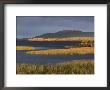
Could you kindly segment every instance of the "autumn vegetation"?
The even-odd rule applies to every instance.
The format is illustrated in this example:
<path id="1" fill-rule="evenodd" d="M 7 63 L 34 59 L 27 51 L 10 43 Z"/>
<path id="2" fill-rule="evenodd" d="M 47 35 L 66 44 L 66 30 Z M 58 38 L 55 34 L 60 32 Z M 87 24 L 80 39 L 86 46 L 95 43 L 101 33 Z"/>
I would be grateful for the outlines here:
<path id="1" fill-rule="evenodd" d="M 46 50 L 42 50 L 36 51 L 38 50 L 34 51 L 27 51 L 26 54 L 39 55 L 80 55 L 89 54 L 93 54 L 94 52 L 94 48 L 92 47 L 74 47 L 76 48 L 62 49 L 54 49 Z"/>
<path id="2" fill-rule="evenodd" d="M 29 41 L 94 41 L 94 37 L 69 37 L 65 38 L 31 38 L 27 40 Z"/>
<path id="3" fill-rule="evenodd" d="M 35 49 L 31 46 L 16 46 L 16 50 L 33 50 Z"/>
<path id="4" fill-rule="evenodd" d="M 81 60 L 77 60 L 75 61 L 71 61 L 57 64 L 53 65 L 46 65 L 32 64 L 17 64 L 16 69 L 16 73 L 19 74 L 94 74 L 94 61 L 92 60 L 83 60 L 79 61 Z"/>

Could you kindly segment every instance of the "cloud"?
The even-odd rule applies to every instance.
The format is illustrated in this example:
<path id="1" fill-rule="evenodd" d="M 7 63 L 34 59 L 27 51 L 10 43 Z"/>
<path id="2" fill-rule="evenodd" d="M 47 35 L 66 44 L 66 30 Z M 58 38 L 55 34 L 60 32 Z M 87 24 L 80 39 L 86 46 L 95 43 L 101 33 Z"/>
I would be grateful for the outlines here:
<path id="1" fill-rule="evenodd" d="M 86 31 L 92 31 L 93 33 L 94 29 L 94 17 L 92 16 L 17 16 L 16 21 L 17 19 L 17 37 L 22 37 L 20 36 L 29 37 L 36 36 L 36 34 L 38 35 L 51 32 L 51 33 L 54 32 L 59 31 L 65 29 L 72 29 Z"/>

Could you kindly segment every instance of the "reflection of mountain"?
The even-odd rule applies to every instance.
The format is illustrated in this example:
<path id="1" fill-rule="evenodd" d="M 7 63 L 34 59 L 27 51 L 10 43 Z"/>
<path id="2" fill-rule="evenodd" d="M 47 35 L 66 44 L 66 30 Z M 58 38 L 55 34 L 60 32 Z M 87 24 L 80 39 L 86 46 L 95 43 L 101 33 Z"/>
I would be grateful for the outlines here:
<path id="1" fill-rule="evenodd" d="M 48 33 L 34 37 L 35 38 L 39 37 L 44 38 L 51 38 L 58 37 L 56 38 L 60 37 L 58 38 L 63 37 L 93 37 L 94 36 L 94 32 L 85 32 L 73 30 L 62 30 L 64 31 L 60 31 L 55 33 Z"/>

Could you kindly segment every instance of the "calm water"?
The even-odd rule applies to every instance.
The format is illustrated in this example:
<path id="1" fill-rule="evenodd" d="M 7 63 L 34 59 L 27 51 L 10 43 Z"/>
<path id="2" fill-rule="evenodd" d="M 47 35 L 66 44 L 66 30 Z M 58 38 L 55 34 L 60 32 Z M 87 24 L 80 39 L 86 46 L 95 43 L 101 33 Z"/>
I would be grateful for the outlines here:
<path id="1" fill-rule="evenodd" d="M 53 64 L 63 62 L 74 60 L 85 60 L 90 59 L 94 60 L 94 55 L 89 54 L 85 55 L 79 55 L 81 56 L 77 55 L 73 56 L 66 55 L 68 56 L 61 55 L 63 56 L 59 55 L 61 56 L 57 55 L 58 56 L 53 56 L 37 55 L 27 55 L 25 52 L 27 51 L 17 51 L 16 53 L 17 57 L 16 58 L 16 62 L 21 64 L 21 63 L 40 64 Z M 16 42 L 17 45 L 28 46 L 32 46 L 36 49 L 38 50 L 53 49 L 64 48 L 64 46 L 78 45 L 80 42 L 76 41 L 75 42 L 69 41 L 56 42 L 40 41 L 35 42 L 34 40 L 34 42 L 32 41 L 21 40 Z"/>
<path id="2" fill-rule="evenodd" d="M 52 42 L 48 41 L 33 41 L 21 40 L 17 40 L 16 44 L 19 46 L 24 46 L 22 45 L 27 46 L 40 47 L 45 48 L 43 47 L 47 47 L 51 48 L 52 47 L 61 48 L 65 46 L 69 46 L 73 45 L 71 46 L 75 45 L 79 45 L 81 43 L 78 41 L 50 41 Z"/>
<path id="3" fill-rule="evenodd" d="M 94 55 L 90 54 L 84 55 L 79 55 L 81 56 L 77 55 L 73 56 L 69 55 L 71 56 L 67 55 L 68 56 L 61 55 L 53 56 L 39 55 L 28 55 L 24 53 L 27 51 L 19 51 L 15 52 L 17 53 L 16 61 L 17 60 L 16 62 L 20 64 L 22 63 L 31 64 L 52 64 L 64 62 L 74 60 L 83 60 L 92 59 L 93 60 L 94 59 Z M 34 47 L 38 50 L 39 48 L 39 50 L 50 49 L 55 49 L 60 47 L 50 47 L 52 48 L 46 47 Z"/>

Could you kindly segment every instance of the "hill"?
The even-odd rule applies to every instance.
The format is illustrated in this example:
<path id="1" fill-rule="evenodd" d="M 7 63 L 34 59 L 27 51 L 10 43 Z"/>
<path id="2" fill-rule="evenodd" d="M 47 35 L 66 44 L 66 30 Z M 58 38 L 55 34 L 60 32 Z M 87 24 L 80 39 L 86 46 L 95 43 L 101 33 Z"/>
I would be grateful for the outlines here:
<path id="1" fill-rule="evenodd" d="M 57 38 L 70 37 L 93 37 L 94 36 L 94 32 L 85 32 L 73 30 L 62 30 L 64 31 L 60 31 L 53 33 L 48 33 L 37 36 L 33 37 L 36 38 Z"/>

